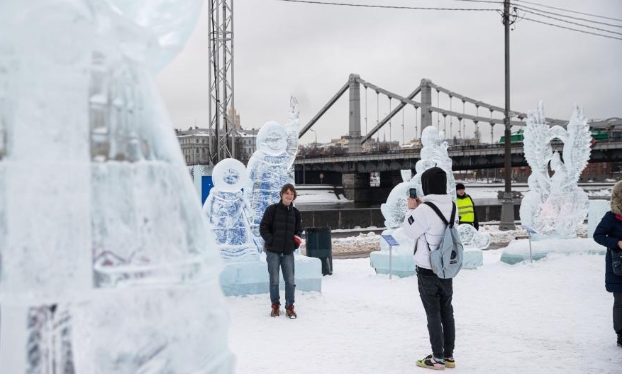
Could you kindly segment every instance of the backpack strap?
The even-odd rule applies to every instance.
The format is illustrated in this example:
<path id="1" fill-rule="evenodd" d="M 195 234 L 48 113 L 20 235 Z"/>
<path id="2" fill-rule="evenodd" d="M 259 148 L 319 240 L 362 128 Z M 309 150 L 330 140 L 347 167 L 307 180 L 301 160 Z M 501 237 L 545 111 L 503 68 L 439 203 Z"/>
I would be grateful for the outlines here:
<path id="1" fill-rule="evenodd" d="M 431 202 L 423 202 L 435 211 L 435 212 L 443 222 L 446 226 L 453 227 L 454 225 L 456 210 L 456 204 L 452 202 L 452 212 L 450 217 L 450 221 L 448 222 L 444 216 L 440 211 L 436 205 Z"/>

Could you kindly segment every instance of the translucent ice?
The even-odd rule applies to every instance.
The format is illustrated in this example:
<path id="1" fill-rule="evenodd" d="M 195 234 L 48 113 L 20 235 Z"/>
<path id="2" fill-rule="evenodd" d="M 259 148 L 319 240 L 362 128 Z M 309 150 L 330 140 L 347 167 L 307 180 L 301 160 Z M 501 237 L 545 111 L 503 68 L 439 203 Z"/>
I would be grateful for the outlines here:
<path id="1" fill-rule="evenodd" d="M 407 199 L 409 188 L 413 187 L 410 182 L 412 177 L 411 170 L 401 170 L 401 174 L 403 181 L 394 187 L 389 194 L 386 203 L 381 204 L 380 208 L 384 218 L 385 218 L 385 226 L 388 229 L 395 229 L 401 226 L 404 220 L 405 213 L 407 209 Z"/>
<path id="2" fill-rule="evenodd" d="M 294 183 L 292 167 L 297 152 L 298 124 L 298 115 L 297 102 L 292 98 L 288 114 L 290 122 L 285 127 L 274 121 L 268 122 L 262 126 L 257 135 L 257 149 L 250 159 L 247 166 L 249 178 L 244 192 L 251 207 L 251 228 L 255 236 L 259 239 L 259 226 L 265 210 L 268 206 L 280 200 L 280 188 L 287 183 Z"/>
<path id="3" fill-rule="evenodd" d="M 213 169 L 212 175 L 214 186 L 204 204 L 203 209 L 216 235 L 216 241 L 220 249 L 221 256 L 226 260 L 245 261 L 259 259 L 259 253 L 254 242 L 249 219 L 250 207 L 242 191 L 247 182 L 247 174 L 246 167 L 239 161 L 235 159 L 226 159 L 219 162 Z"/>
<path id="4" fill-rule="evenodd" d="M 586 219 L 589 204 L 587 194 L 576 184 L 590 157 L 591 150 L 590 146 L 591 136 L 586 118 L 579 107 L 575 105 L 570 121 L 565 129 L 560 126 L 550 127 L 546 124 L 542 101 L 536 111 L 529 113 L 524 136 L 524 145 L 525 157 L 530 166 L 532 173 L 528 179 L 530 190 L 522 200 L 520 211 L 521 222 L 537 232 L 536 237 L 546 237 L 569 238 L 575 237 L 577 226 Z M 563 143 L 563 158 L 551 145 L 551 139 L 560 139 Z M 553 175 L 549 177 L 549 165 Z"/>
<path id="5" fill-rule="evenodd" d="M 452 169 L 452 161 L 447 152 L 448 144 L 444 139 L 444 134 L 433 126 L 428 126 L 423 131 L 421 137 L 422 148 L 420 154 L 420 160 L 416 162 L 415 167 L 416 173 L 412 181 L 413 186 L 417 189 L 418 196 L 425 196 L 421 186 L 421 176 L 425 170 L 436 166 L 444 170 L 447 175 L 447 193 L 454 197 L 456 196 L 455 187 L 455 182 Z"/>
<path id="6" fill-rule="evenodd" d="M 156 90 L 154 74 L 182 48 L 200 13 L 202 0 L 73 0 L 52 2 L 45 0 L 4 0 L 0 2 L 0 300 L 2 311 L 0 331 L 0 373 L 104 373 L 119 372 L 182 373 L 232 372 L 233 359 L 226 346 L 227 317 L 218 279 L 222 264 L 214 238 L 203 215 L 164 106 Z"/>

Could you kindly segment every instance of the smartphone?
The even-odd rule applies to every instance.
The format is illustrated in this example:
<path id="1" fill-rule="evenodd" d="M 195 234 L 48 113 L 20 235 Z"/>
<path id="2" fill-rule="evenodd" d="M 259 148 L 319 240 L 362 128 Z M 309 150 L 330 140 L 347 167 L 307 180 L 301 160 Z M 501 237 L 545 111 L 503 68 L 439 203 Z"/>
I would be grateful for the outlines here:
<path id="1" fill-rule="evenodd" d="M 413 199 L 416 199 L 417 197 L 416 188 L 410 188 L 409 191 L 409 197 Z"/>

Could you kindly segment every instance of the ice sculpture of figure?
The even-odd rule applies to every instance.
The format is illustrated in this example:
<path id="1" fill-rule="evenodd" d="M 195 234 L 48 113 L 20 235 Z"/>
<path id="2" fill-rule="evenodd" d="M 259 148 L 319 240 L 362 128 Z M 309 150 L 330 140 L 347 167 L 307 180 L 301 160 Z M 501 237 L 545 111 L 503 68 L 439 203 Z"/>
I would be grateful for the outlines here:
<path id="1" fill-rule="evenodd" d="M 254 243 L 248 216 L 250 208 L 242 191 L 247 181 L 247 172 L 245 166 L 239 161 L 235 159 L 226 159 L 219 162 L 214 168 L 212 174 L 214 186 L 204 204 L 203 209 L 216 235 L 216 241 L 220 249 L 221 255 L 225 260 L 234 261 L 247 261 L 259 259 L 259 253 Z"/>
<path id="2" fill-rule="evenodd" d="M 491 240 L 490 235 L 486 233 L 480 232 L 471 225 L 467 224 L 460 224 L 457 229 L 459 233 L 462 243 L 465 249 L 467 248 L 486 249 L 490 244 Z"/>
<path id="3" fill-rule="evenodd" d="M 587 194 L 576 184 L 590 157 L 591 150 L 590 146 L 591 136 L 586 118 L 579 107 L 575 105 L 570 121 L 565 129 L 560 126 L 549 127 L 546 123 L 542 102 L 539 102 L 537 111 L 529 113 L 524 138 L 525 157 L 533 172 L 528 179 L 530 190 L 522 200 L 520 211 L 521 222 L 538 232 L 537 237 L 546 237 L 569 238 L 575 237 L 578 224 L 582 223 L 587 215 L 589 204 Z M 550 141 L 555 138 L 563 142 L 563 158 L 558 152 L 554 152 Z M 554 174 L 550 178 L 548 170 L 549 165 Z"/>
<path id="4" fill-rule="evenodd" d="M 290 103 L 289 115 L 290 123 L 285 127 L 274 121 L 268 122 L 262 126 L 257 135 L 257 149 L 250 159 L 247 166 L 248 180 L 245 190 L 245 195 L 251 206 L 251 228 L 256 238 L 260 238 L 259 231 L 259 226 L 265 210 L 268 206 L 280 200 L 280 188 L 287 183 L 295 184 L 291 170 L 296 155 L 298 131 L 298 114 L 297 103 L 293 97 Z"/>
<path id="5" fill-rule="evenodd" d="M 385 227 L 388 229 L 395 229 L 401 227 L 407 207 L 407 197 L 408 191 L 412 186 L 410 183 L 412 176 L 411 170 L 401 170 L 401 174 L 403 181 L 394 187 L 389 194 L 386 203 L 381 204 L 380 208 L 384 218 L 385 218 Z"/>
<path id="6" fill-rule="evenodd" d="M 202 0 L 29 0 L 0 0 L 0 284 L 0 373 L 228 373 L 233 371 L 233 358 L 226 347 L 228 317 L 218 279 L 222 264 L 213 236 L 208 230 L 170 122 L 155 86 L 155 74 L 182 48 L 200 14 Z"/>
<path id="7" fill-rule="evenodd" d="M 456 193 L 455 188 L 455 181 L 452 169 L 452 161 L 447 152 L 448 144 L 444 139 L 444 134 L 433 126 L 428 126 L 423 131 L 421 137 L 421 142 L 423 146 L 420 153 L 420 159 L 415 165 L 416 174 L 411 182 L 420 196 L 424 195 L 421 186 L 421 176 L 425 170 L 435 166 L 439 167 L 445 171 L 447 175 L 447 193 L 455 197 Z"/>

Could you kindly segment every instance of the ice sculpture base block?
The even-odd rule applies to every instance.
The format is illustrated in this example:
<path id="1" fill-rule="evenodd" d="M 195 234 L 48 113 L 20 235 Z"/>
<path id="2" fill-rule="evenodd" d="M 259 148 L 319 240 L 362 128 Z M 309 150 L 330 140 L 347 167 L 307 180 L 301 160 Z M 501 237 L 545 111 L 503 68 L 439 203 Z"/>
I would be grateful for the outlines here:
<path id="1" fill-rule="evenodd" d="M 483 250 L 476 248 L 464 248 L 463 257 L 463 264 L 462 269 L 476 269 L 479 267 L 483 266 Z"/>
<path id="2" fill-rule="evenodd" d="M 240 296 L 256 294 L 269 293 L 269 276 L 265 259 L 260 261 L 242 262 L 234 262 L 226 263 L 224 268 L 220 276 L 221 287 L 225 296 Z M 295 272 L 296 290 L 301 291 L 314 291 L 321 292 L 322 272 L 321 260 L 317 258 L 313 258 L 299 255 L 295 255 Z M 279 285 L 282 291 L 284 288 L 284 281 L 281 273 Z"/>
<path id="3" fill-rule="evenodd" d="M 588 220 L 587 237 L 592 238 L 595 229 L 598 225 L 606 213 L 611 210 L 610 201 L 606 200 L 589 200 L 588 216 Z"/>
<path id="4" fill-rule="evenodd" d="M 532 249 L 532 258 L 535 261 L 555 255 L 586 254 L 591 254 L 604 255 L 606 252 L 606 248 L 596 243 L 590 238 L 577 238 L 573 239 L 545 239 L 537 241 L 532 241 L 531 245 Z M 503 251 L 500 261 L 512 265 L 518 263 L 530 261 L 529 246 L 528 240 L 513 240 Z"/>
<path id="5" fill-rule="evenodd" d="M 392 254 L 391 263 L 391 274 L 400 277 L 407 277 L 415 275 L 416 273 L 413 254 L 405 254 L 394 250 Z M 370 264 L 375 270 L 377 274 L 389 274 L 389 251 L 378 251 L 370 253 Z M 481 266 L 483 266 L 483 253 L 481 249 L 473 248 L 465 248 L 463 260 L 463 269 L 476 269 Z"/>
<path id="6" fill-rule="evenodd" d="M 393 275 L 400 277 L 407 277 L 415 275 L 416 273 L 413 254 L 406 254 L 396 250 L 392 250 L 392 254 L 388 251 L 378 251 L 370 253 L 370 264 L 375 270 L 377 274 L 389 274 L 389 272 Z M 389 267 L 391 261 L 391 269 Z"/>

